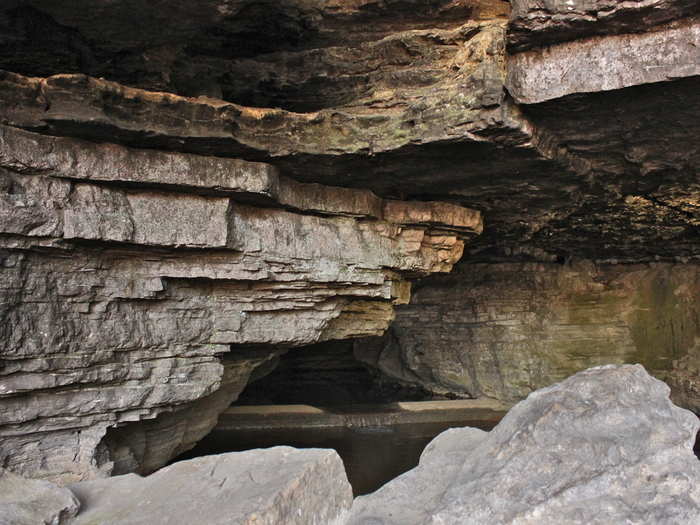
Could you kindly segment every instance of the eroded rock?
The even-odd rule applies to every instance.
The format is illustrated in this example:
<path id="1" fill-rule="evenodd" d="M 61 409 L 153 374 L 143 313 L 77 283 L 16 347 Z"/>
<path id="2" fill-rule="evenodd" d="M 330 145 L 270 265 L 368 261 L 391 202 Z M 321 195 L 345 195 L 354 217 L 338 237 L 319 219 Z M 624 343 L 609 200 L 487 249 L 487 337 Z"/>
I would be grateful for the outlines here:
<path id="1" fill-rule="evenodd" d="M 149 473 L 196 443 L 215 425 L 218 416 L 240 393 L 253 370 L 287 348 L 327 340 L 381 334 L 393 318 L 393 304 L 409 300 L 411 278 L 435 271 L 448 271 L 461 255 L 465 240 L 482 231 L 481 214 L 449 203 L 415 203 L 383 200 L 369 191 L 299 183 L 285 177 L 270 165 L 188 154 L 141 150 L 40 135 L 6 127 L 0 129 L 0 226 L 2 367 L 0 387 L 3 409 L 0 418 L 0 459 L 13 471 L 65 482 L 131 471 Z M 244 349 L 257 344 L 255 353 Z"/>
<path id="2" fill-rule="evenodd" d="M 27 479 L 5 470 L 0 470 L 0 525 L 59 525 L 68 523 L 70 519 L 76 515 L 80 506 L 79 502 L 70 490 L 59 487 L 47 481 Z"/>
<path id="3" fill-rule="evenodd" d="M 538 391 L 511 409 L 501 422 L 489 434 L 473 429 L 452 429 L 439 436 L 426 448 L 418 467 L 391 481 L 374 493 L 355 499 L 349 523 L 357 525 L 463 524 L 503 523 L 516 524 L 536 523 L 541 524 L 577 523 L 600 524 L 632 522 L 692 524 L 700 520 L 700 465 L 692 450 L 699 424 L 696 416 L 672 404 L 665 384 L 649 376 L 640 365 L 593 367 L 558 384 Z"/>
<path id="4" fill-rule="evenodd" d="M 273 448 L 206 456 L 173 464 L 145 478 L 132 474 L 107 479 L 82 482 L 69 486 L 81 502 L 81 511 L 72 523 L 77 525 L 95 523 L 134 524 L 178 524 L 205 523 L 209 524 L 322 525 L 342 524 L 352 501 L 352 491 L 347 479 L 341 459 L 334 450 L 314 449 L 299 450 L 288 447 Z"/>
<path id="5" fill-rule="evenodd" d="M 512 263 L 460 265 L 451 275 L 429 278 L 417 284 L 411 304 L 397 308 L 397 317 L 386 337 L 355 342 L 355 356 L 403 382 L 419 385 L 439 394 L 454 394 L 466 397 L 488 397 L 513 402 L 523 399 L 533 390 L 544 387 L 588 367 L 604 364 L 642 363 L 651 374 L 671 384 L 674 401 L 694 411 L 700 410 L 696 371 L 699 354 L 696 340 L 700 333 L 697 298 L 700 293 L 700 268 L 695 264 L 597 265 L 585 260 L 567 264 Z"/>

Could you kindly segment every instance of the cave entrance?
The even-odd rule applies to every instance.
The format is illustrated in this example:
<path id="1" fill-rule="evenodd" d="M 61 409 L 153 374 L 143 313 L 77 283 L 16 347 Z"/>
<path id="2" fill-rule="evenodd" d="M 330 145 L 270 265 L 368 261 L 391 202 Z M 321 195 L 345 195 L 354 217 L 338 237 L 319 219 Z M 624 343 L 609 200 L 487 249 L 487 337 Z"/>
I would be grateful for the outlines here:
<path id="1" fill-rule="evenodd" d="M 417 465 L 419 457 L 425 446 L 438 434 L 451 427 L 472 426 L 490 430 L 504 414 L 484 407 L 474 400 L 447 400 L 439 398 L 419 387 L 400 383 L 354 358 L 353 346 L 363 342 L 339 341 L 292 349 L 256 371 L 236 402 L 220 416 L 217 427 L 193 449 L 177 459 L 181 460 L 203 455 L 284 445 L 300 448 L 333 448 L 343 459 L 348 477 L 356 495 L 372 492 L 388 481 Z"/>
<path id="2" fill-rule="evenodd" d="M 355 359 L 353 340 L 327 342 L 293 349 L 277 358 L 269 369 L 264 369 L 253 375 L 252 379 L 237 400 L 235 405 L 280 405 L 299 404 L 320 407 L 333 407 L 337 410 L 348 410 L 361 409 L 361 405 L 375 405 L 408 401 L 423 401 L 435 399 L 433 395 L 420 387 L 401 383 L 385 375 L 381 372 Z"/>

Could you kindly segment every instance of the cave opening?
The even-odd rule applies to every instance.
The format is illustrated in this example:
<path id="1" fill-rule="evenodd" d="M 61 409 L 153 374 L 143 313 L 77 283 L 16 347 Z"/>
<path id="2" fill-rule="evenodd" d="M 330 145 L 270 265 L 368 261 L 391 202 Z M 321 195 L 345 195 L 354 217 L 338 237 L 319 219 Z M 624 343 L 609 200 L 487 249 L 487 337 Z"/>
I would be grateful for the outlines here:
<path id="1" fill-rule="evenodd" d="M 449 428 L 467 425 L 489 430 L 501 419 L 503 413 L 483 406 L 473 400 L 450 400 L 419 387 L 397 381 L 355 358 L 355 345 L 363 345 L 363 340 L 347 341 L 328 342 L 290 349 L 258 367 L 251 375 L 248 384 L 231 406 L 220 415 L 217 426 L 193 448 L 174 460 L 178 461 L 205 455 L 278 446 L 290 446 L 298 448 L 330 448 L 337 451 L 344 463 L 349 480 L 356 495 L 371 493 L 388 481 L 416 466 L 423 449 L 438 434 Z"/>
<path id="2" fill-rule="evenodd" d="M 267 365 L 263 365 L 253 373 L 247 386 L 234 405 L 277 405 L 300 404 L 321 407 L 331 407 L 351 409 L 354 405 L 365 404 L 375 405 L 405 401 L 425 401 L 435 399 L 434 395 L 421 387 L 397 381 L 378 370 L 358 360 L 355 356 L 353 340 L 327 342 L 291 349 L 276 358 Z"/>

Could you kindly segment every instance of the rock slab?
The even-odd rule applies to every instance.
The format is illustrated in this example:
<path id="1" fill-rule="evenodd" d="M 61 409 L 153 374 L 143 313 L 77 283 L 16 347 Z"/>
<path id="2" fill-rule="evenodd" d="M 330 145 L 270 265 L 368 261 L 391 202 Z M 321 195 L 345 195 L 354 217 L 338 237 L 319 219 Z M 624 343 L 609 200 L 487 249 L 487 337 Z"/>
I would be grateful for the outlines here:
<path id="1" fill-rule="evenodd" d="M 693 414 L 672 404 L 669 398 L 669 389 L 664 383 L 649 376 L 641 365 L 608 365 L 587 370 L 553 386 L 536 391 L 512 409 L 496 428 L 487 434 L 473 429 L 450 430 L 439 436 L 426 448 L 418 467 L 393 480 L 374 493 L 356 499 L 348 523 L 355 525 L 466 524 L 502 523 L 506 524 L 562 524 L 659 523 L 692 524 L 700 522 L 700 465 L 692 450 L 699 423 Z"/>
<path id="2" fill-rule="evenodd" d="M 334 450 L 314 449 L 300 450 L 288 447 L 273 448 L 201 457 L 176 463 L 144 478 L 133 474 L 77 483 L 69 486 L 81 501 L 82 509 L 72 524 L 79 525 L 102 523 L 140 525 L 205 523 L 210 525 L 225 524 L 276 525 L 326 525 L 343 523 L 352 501 L 352 491 L 347 479 L 341 459 Z"/>

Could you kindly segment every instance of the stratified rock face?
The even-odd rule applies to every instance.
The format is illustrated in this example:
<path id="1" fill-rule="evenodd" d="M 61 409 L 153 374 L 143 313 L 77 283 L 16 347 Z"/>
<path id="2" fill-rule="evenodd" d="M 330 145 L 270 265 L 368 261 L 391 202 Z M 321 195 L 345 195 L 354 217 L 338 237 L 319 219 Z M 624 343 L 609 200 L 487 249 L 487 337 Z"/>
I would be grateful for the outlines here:
<path id="1" fill-rule="evenodd" d="M 503 0 L 322 0 L 163 2 L 25 0 L 4 2 L 0 14 L 0 90 L 0 354 L 6 363 L 0 374 L 0 460 L 13 470 L 65 481 L 134 470 L 146 473 L 189 446 L 210 429 L 219 410 L 237 396 L 253 370 L 287 347 L 382 334 L 393 318 L 393 305 L 409 301 L 408 279 L 449 271 L 462 254 L 465 241 L 486 230 L 467 250 L 473 261 L 564 261 L 572 256 L 608 262 L 692 261 L 700 257 L 699 125 L 698 4 L 684 0 L 512 1 L 512 14 Z M 599 359 L 628 360 L 642 352 L 645 364 L 668 379 L 689 407 L 698 398 L 691 338 L 695 333 L 693 291 L 672 296 L 692 310 L 671 315 L 680 343 L 659 349 L 648 343 L 647 319 L 621 321 L 612 332 L 623 349 L 591 354 L 579 348 L 543 358 L 547 344 L 529 353 L 540 356 L 524 363 L 506 324 L 485 332 L 469 326 L 479 318 L 452 301 L 463 320 L 432 336 L 419 331 L 441 326 L 426 316 L 405 328 L 414 347 L 440 339 L 433 359 L 403 350 L 377 362 L 401 377 L 437 390 L 512 399 Z M 538 321 L 539 301 L 528 295 L 516 306 Z M 681 285 L 670 276 L 661 302 Z M 466 359 L 465 344 L 488 350 Z M 502 339 L 512 346 L 504 356 L 495 351 Z M 627 305 L 612 313 L 644 311 Z M 453 294 L 467 293 L 456 280 Z"/>
<path id="2" fill-rule="evenodd" d="M 611 35 L 625 33 L 640 33 L 650 30 L 655 26 L 683 18 L 700 12 L 700 6 L 693 0 L 631 0 L 627 1 L 609 0 L 511 0 L 512 9 L 508 39 L 509 49 L 513 52 L 596 35 Z"/>
<path id="3" fill-rule="evenodd" d="M 26 479 L 5 470 L 0 470 L 0 524 L 7 525 L 59 525 L 67 523 L 69 519 L 76 515 L 80 506 L 79 502 L 69 489 L 59 487 L 47 481 Z"/>
<path id="4" fill-rule="evenodd" d="M 81 524 L 105 523 L 137 525 L 167 524 L 188 525 L 192 523 L 270 525 L 341 525 L 352 502 L 352 489 L 347 479 L 341 459 L 334 450 L 316 449 L 299 450 L 287 447 L 274 448 L 207 456 L 173 464 L 146 478 L 131 474 L 103 480 L 86 481 L 69 486 L 81 502 L 80 514 L 70 523 Z"/>
<path id="5" fill-rule="evenodd" d="M 97 77 L 106 77 L 128 85 L 189 96 L 208 95 L 256 106 L 280 105 L 302 111 L 324 104 L 335 105 L 357 92 L 371 90 L 374 78 L 383 74 L 374 64 L 363 65 L 361 60 L 351 61 L 352 55 L 389 35 L 409 30 L 428 30 L 455 26 L 467 20 L 506 15 L 508 4 L 500 0 L 207 0 L 194 4 L 183 0 L 169 0 L 165 3 L 152 4 L 131 0 L 78 0 L 68 5 L 45 0 L 6 0 L 0 8 L 0 68 L 36 76 L 46 76 L 58 73 L 82 73 Z M 267 79 L 250 79 L 269 63 L 281 63 L 275 74 L 267 70 Z M 337 70 L 349 67 L 351 71 L 326 77 L 318 69 L 319 64 Z M 410 61 L 410 55 L 398 44 L 397 57 Z M 325 55 L 316 50 L 331 48 Z M 316 68 L 307 67 L 312 61 Z"/>
<path id="6" fill-rule="evenodd" d="M 510 401 L 522 399 L 532 390 L 543 387 L 588 367 L 608 363 L 641 363 L 652 373 L 671 384 L 675 400 L 690 409 L 700 410 L 697 375 L 700 352 L 697 341 L 700 336 L 700 266 L 667 264 L 633 265 L 599 265 L 581 262 L 573 265 L 518 263 L 460 265 L 456 272 L 441 278 L 429 278 L 417 285 L 411 304 L 400 307 L 389 334 L 381 339 L 355 342 L 355 356 L 401 380 L 420 385 L 438 393 L 450 393 L 470 397 L 489 397 Z"/>
<path id="7" fill-rule="evenodd" d="M 449 270 L 462 254 L 464 240 L 482 230 L 479 212 L 444 203 L 384 201 L 370 192 L 299 183 L 282 176 L 270 165 L 194 155 L 141 150 L 46 136 L 6 127 L 0 129 L 0 254 L 2 277 L 0 311 L 4 366 L 0 378 L 2 403 L 0 456 L 8 469 L 64 481 L 127 471 L 150 472 L 195 443 L 212 428 L 219 413 L 240 393 L 253 369 L 273 356 L 276 348 L 382 333 L 393 316 L 392 303 L 408 300 L 408 277 Z M 230 345 L 269 345 L 260 351 L 243 353 Z"/>
<path id="8" fill-rule="evenodd" d="M 583 238 L 594 243 L 566 255 L 634 262 L 675 256 L 683 260 L 696 257 L 699 196 L 697 181 L 700 165 L 700 144 L 694 139 L 698 134 L 700 59 L 700 3 L 681 0 L 647 0 L 616 2 L 606 0 L 534 1 L 515 1 L 508 33 L 514 52 L 508 59 L 507 89 L 534 126 L 587 167 L 588 191 L 578 193 L 570 210 L 546 222 L 528 241 L 545 252 L 557 252 L 562 243 L 572 246 L 580 245 Z"/>
<path id="9" fill-rule="evenodd" d="M 699 424 L 696 416 L 670 403 L 668 386 L 647 374 L 640 365 L 594 367 L 553 386 L 537 391 L 513 408 L 490 433 L 470 429 L 453 429 L 439 436 L 426 449 L 417 468 L 388 483 L 373 494 L 356 498 L 349 522 L 354 525 L 479 524 L 490 523 L 527 524 L 558 524 L 663 523 L 692 524 L 700 521 L 700 465 L 692 450 Z"/>

